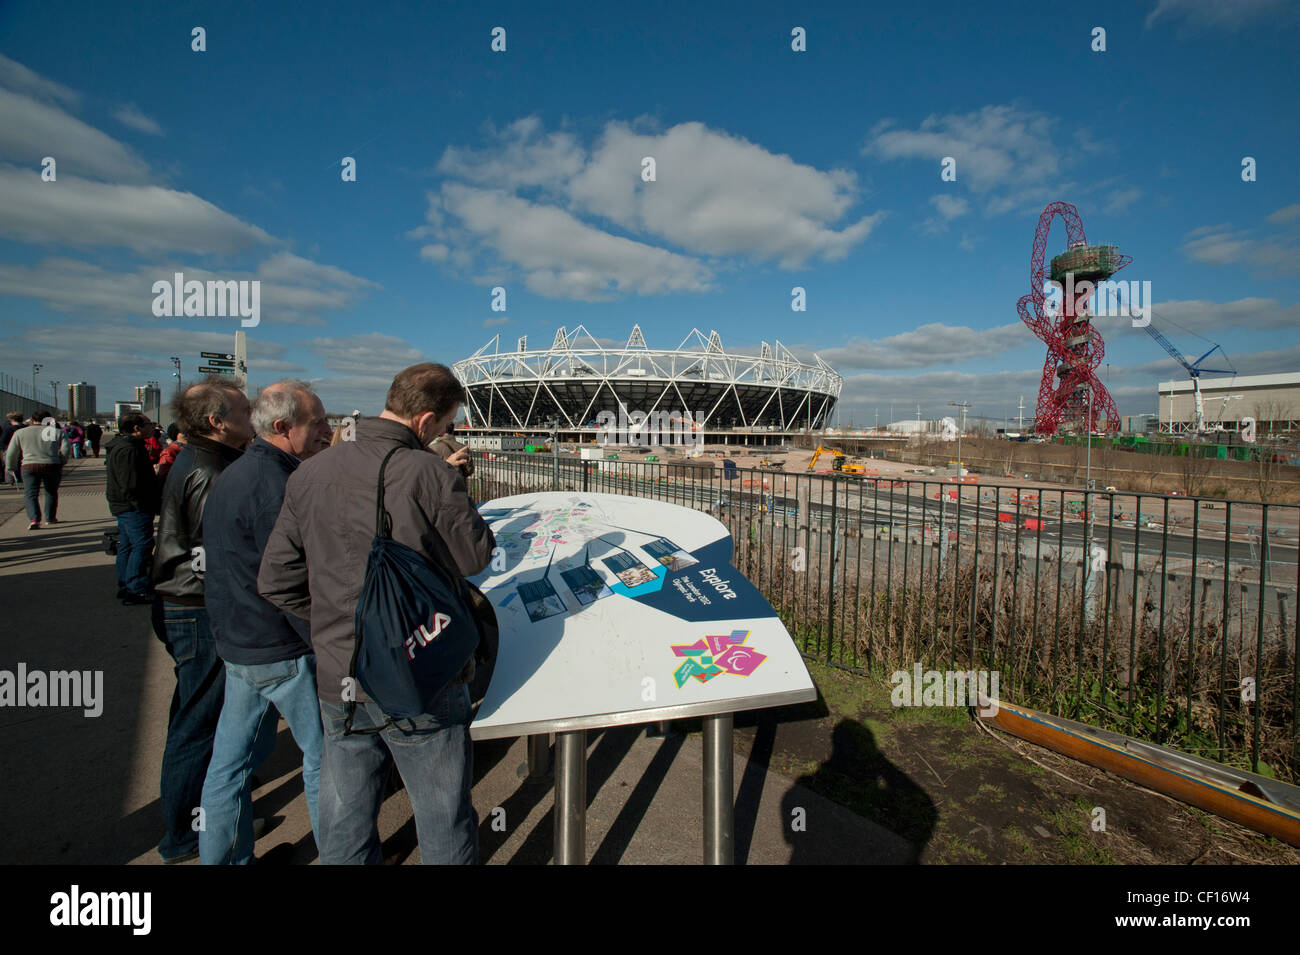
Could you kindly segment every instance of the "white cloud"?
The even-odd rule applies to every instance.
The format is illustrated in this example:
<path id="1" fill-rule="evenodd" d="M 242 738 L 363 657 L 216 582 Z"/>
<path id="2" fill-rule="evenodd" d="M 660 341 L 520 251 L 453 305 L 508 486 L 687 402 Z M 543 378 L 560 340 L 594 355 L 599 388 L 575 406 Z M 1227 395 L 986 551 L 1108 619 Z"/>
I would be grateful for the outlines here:
<path id="1" fill-rule="evenodd" d="M 47 258 L 31 266 L 0 263 L 0 295 L 33 298 L 58 311 L 100 310 L 114 314 L 146 316 L 152 322 L 153 282 L 160 280 L 172 281 L 175 272 L 182 272 L 186 280 L 261 280 L 260 298 L 263 322 L 311 326 L 325 324 L 314 312 L 320 309 L 343 309 L 354 303 L 363 290 L 374 287 L 373 283 L 329 266 L 321 266 L 282 252 L 263 263 L 256 272 L 203 269 L 176 263 L 160 263 L 136 268 L 133 272 L 112 272 L 100 266 L 67 257 Z M 228 319 L 189 319 L 183 321 L 224 322 Z"/>
<path id="2" fill-rule="evenodd" d="M 308 350 L 319 358 L 327 370 L 359 380 L 378 383 L 386 390 L 398 372 L 411 365 L 430 360 L 423 352 L 401 338 L 377 332 L 358 335 L 314 338 L 303 343 Z"/>
<path id="3" fill-rule="evenodd" d="M 498 317 L 485 319 L 482 323 L 482 328 L 488 328 L 502 326 L 509 323 L 508 317 L 504 316 L 500 316 Z"/>
<path id="4" fill-rule="evenodd" d="M 43 182 L 38 172 L 0 165 L 0 234 L 26 241 L 41 243 L 121 246 L 138 252 L 181 251 L 203 254 L 230 254 L 250 246 L 274 241 L 264 230 L 242 221 L 194 194 L 155 186 L 109 184 L 91 181 L 60 169 L 56 182 Z"/>
<path id="5" fill-rule="evenodd" d="M 327 408 L 333 411 L 359 409 L 366 414 L 377 414 L 383 409 L 385 397 L 394 377 L 404 368 L 426 361 L 438 361 L 449 364 L 459 356 L 429 356 L 403 339 L 381 333 L 373 332 L 361 335 L 317 338 L 303 343 L 309 351 L 319 358 L 330 374 L 311 379 Z"/>
<path id="6" fill-rule="evenodd" d="M 505 261 L 523 269 L 526 287 L 544 297 L 597 301 L 611 299 L 616 293 L 657 294 L 685 291 L 705 291 L 708 287 L 709 271 L 694 259 L 602 231 L 555 207 L 537 204 L 500 191 L 480 189 L 454 183 L 444 183 L 441 199 L 446 208 L 462 222 L 466 238 L 479 241 Z"/>
<path id="7" fill-rule="evenodd" d="M 694 122 L 681 124 L 657 135 L 638 134 L 622 123 L 609 123 L 587 166 L 569 183 L 568 194 L 580 209 L 604 217 L 626 229 L 650 234 L 693 252 L 711 256 L 739 256 L 758 261 L 778 261 L 783 268 L 799 268 L 810 258 L 840 259 L 868 236 L 883 214 L 865 216 L 837 231 L 831 225 L 845 215 L 857 200 L 856 176 L 845 170 L 822 171 Z M 655 158 L 656 182 L 642 182 L 641 174 L 643 157 Z"/>
<path id="8" fill-rule="evenodd" d="M 113 115 L 121 123 L 133 129 L 150 135 L 159 136 L 165 135 L 157 122 L 140 111 L 138 107 L 133 104 L 126 104 L 115 111 Z"/>
<path id="9" fill-rule="evenodd" d="M 1279 209 L 1267 217 L 1267 221 L 1277 224 L 1284 224 L 1300 220 L 1300 203 L 1296 203 Z"/>
<path id="10" fill-rule="evenodd" d="M 570 134 L 558 132 L 543 135 L 538 117 L 526 117 L 515 121 L 498 134 L 489 125 L 488 134 L 498 142 L 488 149 L 480 150 L 452 146 L 446 149 L 437 167 L 439 173 L 475 184 L 510 190 L 533 187 L 558 191 L 557 187 L 572 178 L 581 170 L 586 158 L 584 152 Z"/>
<path id="11" fill-rule="evenodd" d="M 921 223 L 920 228 L 923 233 L 929 235 L 935 235 L 948 231 L 949 223 L 953 220 L 969 213 L 969 203 L 966 199 L 946 194 L 937 194 L 930 197 L 930 203 L 937 211 L 939 215 L 929 217 Z"/>
<path id="12" fill-rule="evenodd" d="M 817 350 L 821 357 L 838 370 L 846 369 L 916 369 L 945 364 L 958 364 L 972 359 L 995 358 L 1010 350 L 1036 344 L 1036 340 L 1022 322 L 1018 322 L 989 329 L 975 329 L 938 323 L 924 324 L 912 330 L 882 339 L 853 342 L 841 347 Z"/>
<path id="13" fill-rule="evenodd" d="M 1260 298 L 1245 298 L 1221 303 L 1202 300 L 1169 300 L 1161 302 L 1153 308 L 1152 317 L 1154 324 L 1171 337 L 1179 338 L 1179 330 L 1206 335 L 1216 341 L 1229 342 L 1234 334 L 1246 330 L 1271 331 L 1286 331 L 1300 328 L 1300 304 L 1284 305 L 1274 299 Z M 1129 321 L 1121 321 L 1118 327 L 1129 333 L 1146 336 L 1142 329 L 1134 329 Z"/>
<path id="14" fill-rule="evenodd" d="M 59 104 L 70 109 L 77 109 L 80 105 L 80 95 L 70 88 L 41 76 L 22 64 L 0 54 L 0 88 L 4 88 L 46 103 Z"/>
<path id="15" fill-rule="evenodd" d="M 1292 241 L 1271 237 L 1257 238 L 1256 230 L 1233 230 L 1226 225 L 1201 227 L 1189 233 L 1180 249 L 1193 260 L 1217 266 L 1241 263 L 1249 266 L 1254 270 L 1265 274 L 1282 275 L 1300 274 L 1300 247 Z M 1275 213 L 1267 220 L 1276 223 L 1288 222 L 1288 207 Z"/>
<path id="16" fill-rule="evenodd" d="M 950 156 L 956 160 L 957 180 L 978 194 L 1018 182 L 1034 182 L 1049 178 L 1060 171 L 1060 149 L 1053 137 L 1057 124 L 1057 119 L 1048 113 L 1023 110 L 1009 105 L 991 106 L 966 114 L 930 115 L 914 130 L 890 129 L 890 123 L 878 124 L 864 149 L 865 153 L 884 159 L 925 159 L 933 162 L 935 180 L 939 177 L 941 159 Z"/>
<path id="17" fill-rule="evenodd" d="M 876 213 L 835 228 L 858 198 L 855 176 L 845 170 L 820 171 L 746 141 L 689 122 L 655 134 L 640 133 L 624 123 L 608 123 L 590 155 L 567 132 L 544 133 L 539 120 L 528 116 L 500 132 L 488 131 L 493 141 L 485 149 L 448 148 L 437 169 L 450 178 L 430 199 L 426 224 L 407 232 L 410 238 L 429 241 L 419 251 L 425 260 L 468 271 L 481 251 L 490 253 L 486 269 L 502 264 L 523 270 L 526 287 L 544 296 L 600 302 L 625 293 L 645 295 L 708 290 L 717 259 L 733 258 L 799 268 L 812 258 L 839 259 L 869 235 L 884 213 Z M 656 182 L 641 180 L 643 157 L 656 160 Z"/>
<path id="18" fill-rule="evenodd" d="M 1292 12 L 1287 0 L 1160 0 L 1147 16 L 1145 24 L 1148 29 L 1161 20 L 1170 21 L 1182 20 L 1184 27 L 1220 27 L 1233 31 L 1238 30 L 1256 21 L 1268 18 L 1275 20 Z"/>
<path id="19" fill-rule="evenodd" d="M 1116 190 L 1111 192 L 1103 211 L 1108 214 L 1120 214 L 1126 211 L 1131 204 L 1141 197 L 1142 193 L 1140 189 L 1133 187 L 1125 189 Z"/>
<path id="20" fill-rule="evenodd" d="M 969 204 L 965 199 L 944 194 L 938 194 L 931 197 L 930 202 L 946 220 L 951 220 L 967 214 L 969 210 Z"/>
<path id="21" fill-rule="evenodd" d="M 36 169 L 44 157 L 52 157 L 56 160 L 59 176 L 86 176 L 130 183 L 144 182 L 148 174 L 148 166 L 129 148 L 57 107 L 9 89 L 0 88 L 0 156 Z"/>

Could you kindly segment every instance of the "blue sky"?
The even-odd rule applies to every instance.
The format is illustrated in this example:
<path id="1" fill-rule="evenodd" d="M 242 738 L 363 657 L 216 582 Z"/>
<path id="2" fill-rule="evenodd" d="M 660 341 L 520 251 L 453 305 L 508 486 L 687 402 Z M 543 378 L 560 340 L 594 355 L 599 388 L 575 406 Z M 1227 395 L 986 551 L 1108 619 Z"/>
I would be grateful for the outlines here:
<path id="1" fill-rule="evenodd" d="M 41 377 L 98 384 L 101 409 L 150 377 L 166 381 L 176 354 L 192 378 L 200 351 L 229 351 L 238 319 L 155 318 L 151 283 L 182 270 L 188 277 L 262 281 L 262 324 L 248 331 L 252 384 L 293 375 L 313 379 L 331 411 L 378 410 L 391 375 L 413 361 L 462 359 L 491 338 L 547 345 L 560 325 L 620 343 L 638 322 L 652 347 L 674 348 L 693 327 L 717 330 L 730 350 L 778 339 L 801 355 L 817 352 L 845 376 L 841 421 L 942 413 L 951 399 L 996 418 L 1036 397 L 1045 349 L 1017 317 L 1039 211 L 1057 198 L 1077 205 L 1090 241 L 1116 243 L 1134 262 L 1118 277 L 1152 283 L 1156 323 L 1175 344 L 1196 355 L 1219 342 L 1240 374 L 1300 371 L 1300 85 L 1294 68 L 1300 13 L 1284 0 L 1128 0 L 1085 4 L 668 4 L 623 9 L 600 4 L 393 4 L 172 3 L 141 11 L 113 3 L 0 3 L 0 370 L 22 377 L 41 361 Z M 1098 319 L 1111 367 L 1102 367 L 1122 413 L 1155 410 L 1155 382 L 1180 377 L 1179 367 L 1125 318 Z M 957 159 L 957 181 L 940 181 L 941 157 Z M 656 182 L 641 181 L 641 157 L 656 157 Z M 792 287 L 806 288 L 807 312 L 791 312 Z M 491 288 L 507 289 L 507 311 L 491 311 Z M 1063 250 L 1065 230 L 1057 219 L 1047 254 Z M 56 181 L 40 180 L 43 157 L 57 159 Z M 1257 181 L 1241 181 L 1244 156 L 1257 160 Z M 356 158 L 356 182 L 342 181 L 342 157 Z M 792 28 L 806 29 L 807 51 L 791 50 Z M 506 28 L 506 52 L 490 50 L 495 26 Z M 1094 27 L 1105 28 L 1106 52 L 1092 51 Z M 192 50 L 193 27 L 205 28 L 206 51 Z"/>

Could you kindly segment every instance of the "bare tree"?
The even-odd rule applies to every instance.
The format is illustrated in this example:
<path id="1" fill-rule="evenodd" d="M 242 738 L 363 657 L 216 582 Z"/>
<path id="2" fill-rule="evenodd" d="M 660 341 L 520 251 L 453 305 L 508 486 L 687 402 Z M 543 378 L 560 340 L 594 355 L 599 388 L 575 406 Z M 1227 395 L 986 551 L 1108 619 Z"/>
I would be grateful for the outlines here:
<path id="1" fill-rule="evenodd" d="M 1203 493 L 1205 480 L 1213 469 L 1213 459 L 1200 453 L 1204 449 L 1199 445 L 1190 442 L 1186 448 L 1186 453 L 1177 459 L 1177 471 L 1181 479 L 1181 490 L 1188 496 L 1198 496 Z"/>
<path id="2" fill-rule="evenodd" d="M 1290 410 L 1280 400 L 1257 401 L 1253 409 L 1255 440 L 1251 453 L 1254 473 L 1262 502 L 1268 502 L 1274 494 L 1281 472 L 1291 433 L 1285 430 L 1289 422 Z"/>

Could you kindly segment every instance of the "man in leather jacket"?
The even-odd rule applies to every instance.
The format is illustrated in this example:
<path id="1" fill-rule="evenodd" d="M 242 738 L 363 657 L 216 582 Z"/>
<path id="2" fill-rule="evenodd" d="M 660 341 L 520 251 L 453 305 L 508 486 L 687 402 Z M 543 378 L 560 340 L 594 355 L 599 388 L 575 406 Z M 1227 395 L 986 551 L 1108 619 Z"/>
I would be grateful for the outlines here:
<path id="1" fill-rule="evenodd" d="M 192 826 L 213 748 L 214 736 L 224 697 L 224 668 L 217 654 L 204 601 L 202 523 L 204 506 L 211 486 L 228 464 L 237 459 L 252 437 L 251 406 L 246 396 L 221 376 L 211 376 L 181 392 L 173 402 L 173 415 L 189 441 L 168 475 L 163 491 L 153 573 L 155 629 L 175 662 L 177 684 L 172 700 L 166 745 L 162 764 L 161 797 L 166 832 L 157 849 L 165 863 L 180 862 L 198 855 L 198 833 Z"/>

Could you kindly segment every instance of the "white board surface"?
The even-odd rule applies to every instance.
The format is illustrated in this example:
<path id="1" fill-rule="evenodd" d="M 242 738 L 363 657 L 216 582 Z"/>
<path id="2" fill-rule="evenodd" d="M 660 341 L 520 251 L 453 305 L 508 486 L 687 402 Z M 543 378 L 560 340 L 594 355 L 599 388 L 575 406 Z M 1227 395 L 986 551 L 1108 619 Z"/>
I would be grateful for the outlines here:
<path id="1" fill-rule="evenodd" d="M 579 492 L 545 492 L 494 499 L 479 506 L 501 549 L 497 565 L 473 579 L 493 604 L 500 627 L 500 650 L 491 685 L 470 731 L 474 739 L 564 731 L 740 711 L 816 699 L 816 690 L 789 633 L 761 594 L 731 565 L 732 545 L 726 526 L 708 515 L 676 504 L 617 495 Z"/>

